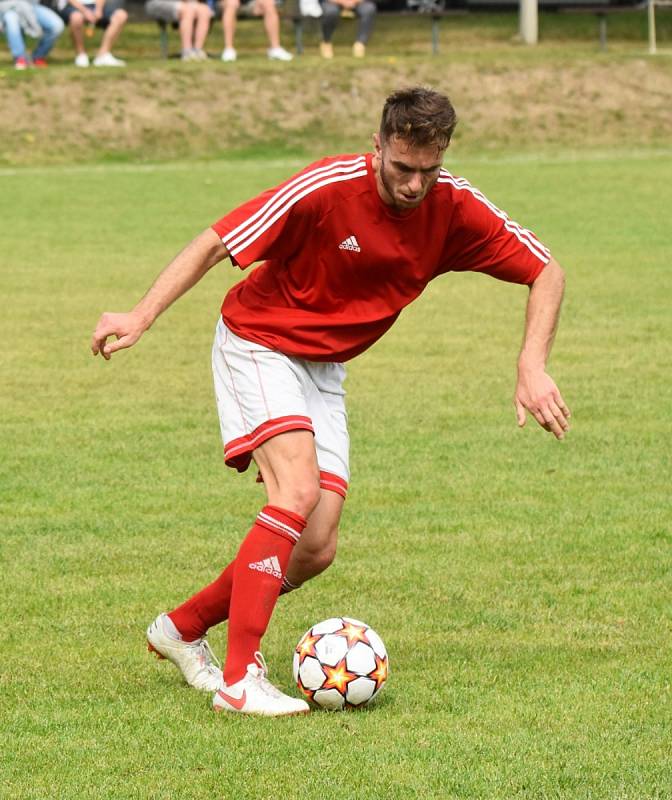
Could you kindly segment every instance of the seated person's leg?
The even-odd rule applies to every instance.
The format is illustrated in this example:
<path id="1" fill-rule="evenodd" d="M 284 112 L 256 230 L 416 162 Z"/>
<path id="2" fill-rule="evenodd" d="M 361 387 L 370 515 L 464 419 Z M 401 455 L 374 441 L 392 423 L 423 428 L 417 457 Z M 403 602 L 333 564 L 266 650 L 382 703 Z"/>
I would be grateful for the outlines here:
<path id="1" fill-rule="evenodd" d="M 18 15 L 14 9 L 10 9 L 0 16 L 1 21 L 11 54 L 18 69 L 27 67 L 25 45 Z"/>
<path id="2" fill-rule="evenodd" d="M 95 66 L 125 66 L 125 62 L 113 56 L 111 51 L 116 41 L 128 18 L 128 14 L 122 6 L 121 0 L 106 0 L 102 17 L 98 24 L 104 31 L 99 50 L 94 62 Z"/>
<path id="3" fill-rule="evenodd" d="M 68 26 L 76 55 L 75 64 L 78 66 L 88 66 L 88 58 L 86 54 L 84 43 L 84 27 L 85 19 L 83 13 L 68 4 L 63 10 L 61 15 Z"/>
<path id="4" fill-rule="evenodd" d="M 235 61 L 237 56 L 234 47 L 234 41 L 237 18 L 237 12 L 240 5 L 239 0 L 224 0 L 222 19 L 224 42 L 224 49 L 222 56 L 222 61 Z"/>
<path id="5" fill-rule="evenodd" d="M 64 24 L 61 18 L 52 10 L 44 6 L 38 4 L 34 6 L 34 11 L 38 22 L 43 31 L 43 35 L 38 42 L 33 53 L 33 58 L 34 62 L 43 62 L 53 47 L 57 39 L 64 30 Z"/>
<path id="6" fill-rule="evenodd" d="M 187 60 L 191 60 L 191 54 L 194 44 L 194 32 L 196 17 L 196 3 L 188 0 L 185 2 L 178 2 L 178 14 L 182 59 Z"/>
<path id="7" fill-rule="evenodd" d="M 264 24 L 269 44 L 269 48 L 267 52 L 269 58 L 284 61 L 288 61 L 292 59 L 292 55 L 280 45 L 280 26 L 279 17 L 275 3 L 275 0 L 258 0 L 257 7 L 264 17 Z"/>
<path id="8" fill-rule="evenodd" d="M 328 0 L 325 0 L 322 4 L 322 9 L 323 13 L 321 21 L 322 40 L 320 50 L 322 57 L 330 59 L 333 58 L 333 47 L 331 43 L 332 38 L 339 21 L 341 10 L 341 6 Z"/>
<path id="9" fill-rule="evenodd" d="M 203 48 L 209 31 L 213 13 L 207 3 L 195 2 L 196 12 L 196 19 L 194 37 L 194 51 L 198 60 L 204 60 L 208 58 Z"/>
<path id="10" fill-rule="evenodd" d="M 353 56 L 362 58 L 365 54 L 365 47 L 371 35 L 374 24 L 376 12 L 376 4 L 371 0 L 363 0 L 355 6 L 355 12 L 358 17 L 358 26 L 357 37 L 353 47 Z"/>

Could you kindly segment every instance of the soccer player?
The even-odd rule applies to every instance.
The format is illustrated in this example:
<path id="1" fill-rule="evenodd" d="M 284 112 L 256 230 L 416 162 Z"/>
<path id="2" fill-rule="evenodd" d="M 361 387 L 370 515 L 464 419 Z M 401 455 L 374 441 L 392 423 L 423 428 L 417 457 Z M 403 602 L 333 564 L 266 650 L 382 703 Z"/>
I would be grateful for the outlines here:
<path id="1" fill-rule="evenodd" d="M 150 649 L 175 663 L 191 686 L 214 692 L 213 707 L 218 710 L 275 716 L 308 712 L 305 702 L 283 694 L 270 683 L 259 647 L 280 593 L 293 590 L 328 567 L 335 555 L 338 526 L 349 480 L 347 419 L 343 391 L 344 363 L 366 350 L 389 329 L 405 306 L 418 297 L 431 279 L 448 272 L 471 270 L 529 287 L 523 343 L 518 359 L 515 403 L 518 425 L 524 426 L 527 412 L 559 440 L 566 436 L 570 412 L 545 367 L 557 327 L 565 275 L 546 247 L 466 182 L 441 167 L 457 120 L 449 98 L 433 90 L 419 87 L 396 91 L 386 99 L 373 154 L 327 157 L 234 210 L 196 237 L 165 269 L 131 312 L 102 314 L 92 338 L 92 352 L 106 358 L 136 343 L 159 315 L 225 257 L 243 270 L 259 260 L 264 262 L 227 293 L 216 329 L 212 358 L 216 396 L 227 465 L 243 472 L 254 460 L 268 497 L 235 557 L 214 582 L 150 625 L 147 634 Z M 206 643 L 207 629 L 229 619 L 223 680 Z"/>

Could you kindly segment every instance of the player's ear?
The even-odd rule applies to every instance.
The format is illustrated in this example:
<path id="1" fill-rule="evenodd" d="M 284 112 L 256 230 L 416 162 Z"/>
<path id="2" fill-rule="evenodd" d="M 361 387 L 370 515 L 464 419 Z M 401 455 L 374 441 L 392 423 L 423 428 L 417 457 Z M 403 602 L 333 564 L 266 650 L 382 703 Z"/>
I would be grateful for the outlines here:
<path id="1" fill-rule="evenodd" d="M 373 141 L 374 147 L 376 154 L 380 154 L 381 152 L 381 146 L 380 137 L 379 133 L 374 133 L 373 136 Z"/>

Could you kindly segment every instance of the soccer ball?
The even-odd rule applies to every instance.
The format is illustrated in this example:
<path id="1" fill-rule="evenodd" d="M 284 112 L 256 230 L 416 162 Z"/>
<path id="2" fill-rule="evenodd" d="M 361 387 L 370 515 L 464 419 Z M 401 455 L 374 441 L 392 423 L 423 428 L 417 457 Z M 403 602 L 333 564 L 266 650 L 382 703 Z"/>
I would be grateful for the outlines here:
<path id="1" fill-rule="evenodd" d="M 363 622 L 347 617 L 335 617 L 313 626 L 302 636 L 295 649 L 293 660 L 293 674 L 298 687 L 314 704 L 329 710 L 349 709 L 364 706 L 374 699 L 383 688 L 389 673 L 389 662 L 385 646 L 376 632 Z"/>

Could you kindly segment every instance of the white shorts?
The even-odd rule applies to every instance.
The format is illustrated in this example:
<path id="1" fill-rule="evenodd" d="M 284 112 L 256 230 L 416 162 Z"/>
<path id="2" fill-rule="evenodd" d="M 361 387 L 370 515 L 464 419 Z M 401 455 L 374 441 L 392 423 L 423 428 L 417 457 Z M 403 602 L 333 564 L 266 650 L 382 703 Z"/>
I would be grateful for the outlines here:
<path id="1" fill-rule="evenodd" d="M 224 449 L 225 463 L 241 472 L 249 467 L 254 449 L 273 436 L 292 430 L 309 430 L 313 432 L 322 488 L 336 492 L 345 498 L 349 479 L 349 439 L 343 387 L 345 368 L 343 364 L 334 362 L 313 362 L 286 355 L 239 337 L 230 330 L 220 318 L 216 329 L 212 355 L 212 363 L 216 398 Z"/>

